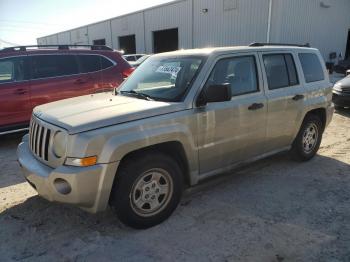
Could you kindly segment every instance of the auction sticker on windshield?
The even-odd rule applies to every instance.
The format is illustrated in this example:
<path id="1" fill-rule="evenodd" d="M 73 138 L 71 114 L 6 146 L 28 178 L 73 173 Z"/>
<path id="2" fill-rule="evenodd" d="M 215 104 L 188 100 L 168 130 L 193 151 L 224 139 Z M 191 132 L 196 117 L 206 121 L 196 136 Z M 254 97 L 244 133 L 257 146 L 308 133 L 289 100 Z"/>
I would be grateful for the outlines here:
<path id="1" fill-rule="evenodd" d="M 168 65 L 163 65 L 159 67 L 157 67 L 159 68 L 155 71 L 159 73 L 165 73 L 173 75 L 171 76 L 175 78 L 177 77 L 177 75 L 182 68 L 180 67 Z"/>

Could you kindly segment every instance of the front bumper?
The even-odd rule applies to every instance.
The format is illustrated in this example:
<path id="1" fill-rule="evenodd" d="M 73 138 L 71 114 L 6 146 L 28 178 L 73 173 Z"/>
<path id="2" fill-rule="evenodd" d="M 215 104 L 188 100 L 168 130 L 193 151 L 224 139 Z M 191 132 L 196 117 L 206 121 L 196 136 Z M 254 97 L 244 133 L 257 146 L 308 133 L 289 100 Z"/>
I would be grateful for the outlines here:
<path id="1" fill-rule="evenodd" d="M 77 206 L 89 212 L 94 213 L 105 210 L 108 204 L 109 197 L 116 172 L 118 166 L 118 162 L 106 164 L 99 164 L 89 167 L 60 166 L 57 168 L 52 168 L 47 166 L 36 159 L 31 152 L 27 141 L 24 138 L 18 147 L 17 154 L 19 163 L 26 179 L 42 197 L 50 201 L 53 201 L 72 204 Z M 67 187 L 67 182 L 71 190 L 62 190 L 62 183 Z"/>
<path id="2" fill-rule="evenodd" d="M 350 107 L 350 94 L 348 94 L 340 92 L 333 91 L 333 93 L 332 100 L 335 105 L 342 107 Z"/>

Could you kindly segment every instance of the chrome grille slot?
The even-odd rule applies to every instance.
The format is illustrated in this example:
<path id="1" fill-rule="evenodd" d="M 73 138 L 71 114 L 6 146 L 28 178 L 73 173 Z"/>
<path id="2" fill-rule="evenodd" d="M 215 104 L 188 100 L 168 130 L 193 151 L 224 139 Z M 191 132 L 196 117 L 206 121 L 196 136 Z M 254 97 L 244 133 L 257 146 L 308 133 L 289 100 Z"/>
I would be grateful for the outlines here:
<path id="1" fill-rule="evenodd" d="M 36 155 L 39 158 L 47 162 L 49 161 L 49 146 L 51 135 L 52 133 L 50 129 L 42 125 L 33 117 L 30 126 L 30 133 L 29 131 L 30 137 L 29 142 L 31 150 L 35 156 Z"/>
<path id="2" fill-rule="evenodd" d="M 350 93 L 350 87 L 344 87 L 343 86 L 342 91 L 346 93 Z"/>

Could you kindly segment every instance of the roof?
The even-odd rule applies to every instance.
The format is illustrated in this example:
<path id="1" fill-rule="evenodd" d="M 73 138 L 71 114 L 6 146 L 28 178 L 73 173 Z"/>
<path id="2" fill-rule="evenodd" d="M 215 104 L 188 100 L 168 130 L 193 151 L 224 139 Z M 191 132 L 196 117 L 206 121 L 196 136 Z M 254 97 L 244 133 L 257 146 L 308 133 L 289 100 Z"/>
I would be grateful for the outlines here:
<path id="1" fill-rule="evenodd" d="M 155 56 L 172 56 L 178 55 L 176 56 L 189 55 L 206 55 L 214 53 L 224 53 L 229 52 L 246 51 L 263 51 L 286 50 L 310 50 L 317 51 L 317 49 L 304 46 L 286 45 L 284 45 L 280 44 L 282 45 L 278 45 L 268 46 L 269 45 L 261 46 L 242 46 L 220 47 L 213 47 L 194 49 L 188 49 L 180 50 L 169 52 L 157 54 Z"/>

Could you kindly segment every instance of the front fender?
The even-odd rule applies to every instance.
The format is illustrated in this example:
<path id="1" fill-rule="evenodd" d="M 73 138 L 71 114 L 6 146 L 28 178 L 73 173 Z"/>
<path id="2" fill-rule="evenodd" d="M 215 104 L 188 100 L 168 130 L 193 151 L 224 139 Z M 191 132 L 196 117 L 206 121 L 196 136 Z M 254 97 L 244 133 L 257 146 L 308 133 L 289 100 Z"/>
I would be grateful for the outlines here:
<path id="1" fill-rule="evenodd" d="M 106 163 L 116 162 L 122 160 L 124 156 L 134 151 L 154 145 L 170 142 L 178 142 L 183 146 L 188 163 L 191 180 L 191 183 L 194 182 L 192 178 L 198 176 L 198 158 L 194 138 L 194 136 L 191 131 L 186 125 L 181 125 L 176 123 L 171 125 L 157 126 L 153 128 L 132 131 L 126 134 L 118 135 L 109 138 L 104 145 L 99 158 L 99 162 Z"/>

